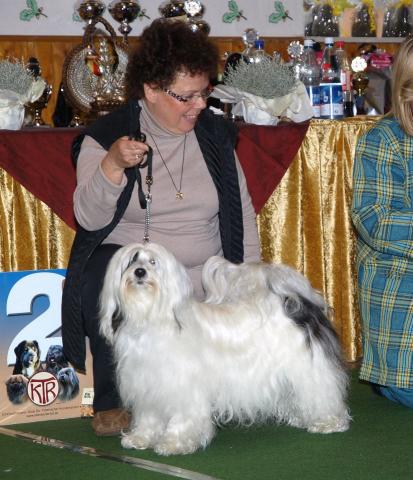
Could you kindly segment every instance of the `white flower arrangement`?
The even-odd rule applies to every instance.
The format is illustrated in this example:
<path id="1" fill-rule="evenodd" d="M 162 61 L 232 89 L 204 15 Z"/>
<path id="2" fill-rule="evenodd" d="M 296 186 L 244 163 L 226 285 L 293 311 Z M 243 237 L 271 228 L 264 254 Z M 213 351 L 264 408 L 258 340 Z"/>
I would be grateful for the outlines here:
<path id="1" fill-rule="evenodd" d="M 24 118 L 24 106 L 39 99 L 43 92 L 46 86 L 45 80 L 38 78 L 36 79 L 32 73 L 28 70 L 22 62 L 7 59 L 0 61 L 0 129 L 11 129 L 16 130 L 21 128 Z"/>
<path id="2" fill-rule="evenodd" d="M 242 116 L 247 123 L 266 125 L 276 125 L 281 117 L 285 117 L 296 122 L 306 121 L 313 116 L 313 110 L 304 86 L 301 81 L 297 81 L 291 68 L 268 57 L 263 59 L 258 63 L 247 63 L 241 60 L 236 66 L 229 66 L 228 70 L 223 79 L 223 85 L 215 86 L 212 96 L 220 99 L 222 103 L 232 103 L 232 114 L 236 116 Z"/>
<path id="3" fill-rule="evenodd" d="M 230 65 L 227 72 L 223 78 L 224 84 L 245 92 L 250 93 L 265 98 L 281 97 L 291 92 L 297 84 L 294 73 L 287 65 L 274 61 L 270 58 L 263 58 L 259 63 L 248 63 L 241 60 L 235 67 Z"/>

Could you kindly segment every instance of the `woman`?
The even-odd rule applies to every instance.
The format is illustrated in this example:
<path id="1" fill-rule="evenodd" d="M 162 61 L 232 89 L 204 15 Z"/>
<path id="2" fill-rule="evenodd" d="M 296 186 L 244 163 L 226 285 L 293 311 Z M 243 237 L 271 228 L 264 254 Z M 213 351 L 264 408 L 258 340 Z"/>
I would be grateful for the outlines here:
<path id="1" fill-rule="evenodd" d="M 371 382 L 375 391 L 391 400 L 413 408 L 413 39 L 409 38 L 401 45 L 392 68 L 392 110 L 390 114 L 377 122 L 375 126 L 360 138 L 356 150 L 353 179 L 354 185 L 352 215 L 358 238 L 358 278 L 363 334 L 364 355 L 360 375 L 361 379 Z"/>
<path id="2" fill-rule="evenodd" d="M 143 31 L 138 48 L 131 56 L 126 75 L 128 105 L 103 117 L 89 127 L 84 134 L 74 145 L 74 154 L 77 159 L 77 186 L 74 196 L 74 208 L 79 227 L 72 250 L 63 295 L 63 341 L 65 352 L 72 364 L 79 370 L 85 370 L 85 336 L 89 337 L 93 360 L 95 416 L 92 425 L 98 435 L 116 434 L 128 425 L 128 415 L 119 408 L 119 401 L 115 386 L 111 351 L 98 332 L 97 302 L 107 263 L 118 247 L 133 242 L 141 242 L 148 232 L 145 228 L 147 186 L 144 181 L 149 168 L 137 168 L 145 165 L 150 145 L 153 153 L 153 163 L 149 225 L 149 240 L 164 245 L 188 268 L 198 298 L 202 298 L 201 272 L 204 262 L 212 255 L 222 255 L 234 262 L 259 260 L 259 245 L 255 216 L 242 171 L 234 153 L 236 132 L 232 125 L 205 108 L 211 79 L 215 75 L 218 62 L 217 50 L 202 32 L 192 32 L 184 22 L 158 19 Z M 147 141 L 138 141 L 142 132 Z"/>

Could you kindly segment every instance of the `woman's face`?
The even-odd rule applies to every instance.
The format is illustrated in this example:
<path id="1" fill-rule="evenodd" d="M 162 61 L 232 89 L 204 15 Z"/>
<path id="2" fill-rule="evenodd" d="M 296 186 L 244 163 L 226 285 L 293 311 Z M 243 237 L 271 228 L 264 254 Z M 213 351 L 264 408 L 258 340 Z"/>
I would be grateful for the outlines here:
<path id="1" fill-rule="evenodd" d="M 161 126 L 174 133 L 181 134 L 187 133 L 193 129 L 200 113 L 206 106 L 206 101 L 201 95 L 207 90 L 209 83 L 209 77 L 205 74 L 190 75 L 189 73 L 178 73 L 177 77 L 167 90 L 167 92 L 157 88 L 153 88 L 145 83 L 145 100 L 149 110 Z M 186 102 L 181 101 L 175 97 L 189 97 L 194 94 L 194 97 Z"/>

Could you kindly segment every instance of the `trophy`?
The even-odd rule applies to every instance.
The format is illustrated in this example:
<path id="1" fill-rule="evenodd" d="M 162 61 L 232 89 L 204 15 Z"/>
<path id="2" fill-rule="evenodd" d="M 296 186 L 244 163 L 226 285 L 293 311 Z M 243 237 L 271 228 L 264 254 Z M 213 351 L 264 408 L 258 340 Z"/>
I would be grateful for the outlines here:
<path id="1" fill-rule="evenodd" d="M 210 27 L 206 21 L 201 18 L 204 12 L 204 8 L 199 0 L 171 0 L 163 4 L 159 7 L 159 11 L 164 18 L 170 18 L 176 20 L 181 20 L 187 22 L 192 31 L 201 31 L 208 35 L 210 31 Z"/>
<path id="2" fill-rule="evenodd" d="M 46 124 L 42 118 L 42 111 L 47 107 L 50 97 L 52 93 L 52 85 L 46 84 L 45 88 L 40 98 L 34 102 L 30 103 L 27 108 L 28 110 L 27 114 L 28 116 L 28 123 L 25 123 L 25 126 L 30 127 L 38 127 L 51 126 Z"/>
<path id="3" fill-rule="evenodd" d="M 186 0 L 184 3 L 184 10 L 187 15 L 188 19 L 188 24 L 192 31 L 201 31 L 208 35 L 210 31 L 210 26 L 206 21 L 201 18 L 204 12 L 204 8 L 199 0 Z"/>
<path id="4" fill-rule="evenodd" d="M 357 111 L 357 115 L 364 115 L 367 113 L 365 107 L 365 94 L 368 86 L 369 80 L 368 76 L 365 71 L 367 67 L 367 61 L 362 57 L 359 56 L 354 58 L 351 64 L 351 67 L 353 71 L 353 77 L 352 81 L 353 89 L 356 94 L 355 102 Z"/>
<path id="5" fill-rule="evenodd" d="M 116 32 L 107 20 L 102 17 L 97 17 L 86 27 L 82 43 L 70 51 L 67 55 L 63 66 L 62 77 L 65 97 L 77 116 L 73 119 L 77 124 L 81 121 L 88 122 L 118 107 L 125 102 L 124 89 L 124 80 L 128 59 L 128 52 L 123 40 L 116 37 Z M 99 22 L 106 28 L 108 34 L 96 26 Z"/>
<path id="6" fill-rule="evenodd" d="M 90 113 L 92 118 L 105 114 L 117 107 L 121 105 L 125 102 L 124 89 L 124 71 L 117 68 L 119 61 L 118 56 L 115 50 L 105 37 L 100 37 L 98 49 L 96 53 L 96 57 L 91 60 L 94 62 L 93 70 L 96 80 L 94 87 L 92 103 L 90 103 L 91 109 Z"/>
<path id="7" fill-rule="evenodd" d="M 352 82 L 356 95 L 355 104 L 356 102 L 357 115 L 364 115 L 367 113 L 365 107 L 365 94 L 368 86 L 369 80 L 368 75 L 364 72 L 359 72 L 354 74 Z"/>
<path id="8" fill-rule="evenodd" d="M 24 125 L 27 127 L 37 127 L 50 126 L 46 124 L 42 118 L 42 111 L 47 107 L 50 97 L 52 93 L 52 86 L 45 82 L 45 87 L 41 95 L 37 100 L 26 105 L 25 118 Z M 34 78 L 41 78 L 41 72 L 40 65 L 38 61 L 35 57 L 30 57 L 26 69 L 32 73 Z"/>
<path id="9" fill-rule="evenodd" d="M 114 0 L 109 4 L 108 9 L 112 17 L 118 22 L 120 22 L 119 32 L 123 35 L 124 41 L 126 43 L 128 43 L 127 35 L 131 32 L 132 28 L 129 24 L 135 20 L 138 16 L 141 9 L 137 1 L 135 0 Z"/>
<path id="10" fill-rule="evenodd" d="M 102 16 L 106 8 L 105 4 L 100 0 L 82 0 L 77 2 L 77 6 L 75 7 L 78 12 L 81 19 L 87 22 L 87 24 L 91 24 L 95 19 Z"/>
<path id="11" fill-rule="evenodd" d="M 178 0 L 172 0 L 165 3 L 160 6 L 159 10 L 161 14 L 164 18 L 172 18 L 182 20 L 186 20 L 186 13 L 184 9 L 185 4 L 184 1 Z"/>
<path id="12" fill-rule="evenodd" d="M 244 58 L 247 63 L 254 63 L 253 53 L 255 49 L 254 47 L 255 41 L 259 39 L 259 33 L 256 29 L 252 28 L 247 28 L 242 35 L 242 40 L 245 46 L 245 47 L 241 54 Z"/>

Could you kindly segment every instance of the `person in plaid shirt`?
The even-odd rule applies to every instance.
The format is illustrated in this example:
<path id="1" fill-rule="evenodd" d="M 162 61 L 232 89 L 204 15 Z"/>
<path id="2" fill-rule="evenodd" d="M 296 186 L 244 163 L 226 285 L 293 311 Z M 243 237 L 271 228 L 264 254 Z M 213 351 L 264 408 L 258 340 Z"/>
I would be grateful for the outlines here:
<path id="1" fill-rule="evenodd" d="M 362 320 L 363 342 L 363 358 L 359 377 L 371 383 L 375 392 L 413 409 L 413 38 L 409 38 L 401 44 L 392 68 L 392 111 L 380 120 L 358 140 L 353 173 L 352 219 L 357 233 L 357 256 L 359 299 Z"/>

